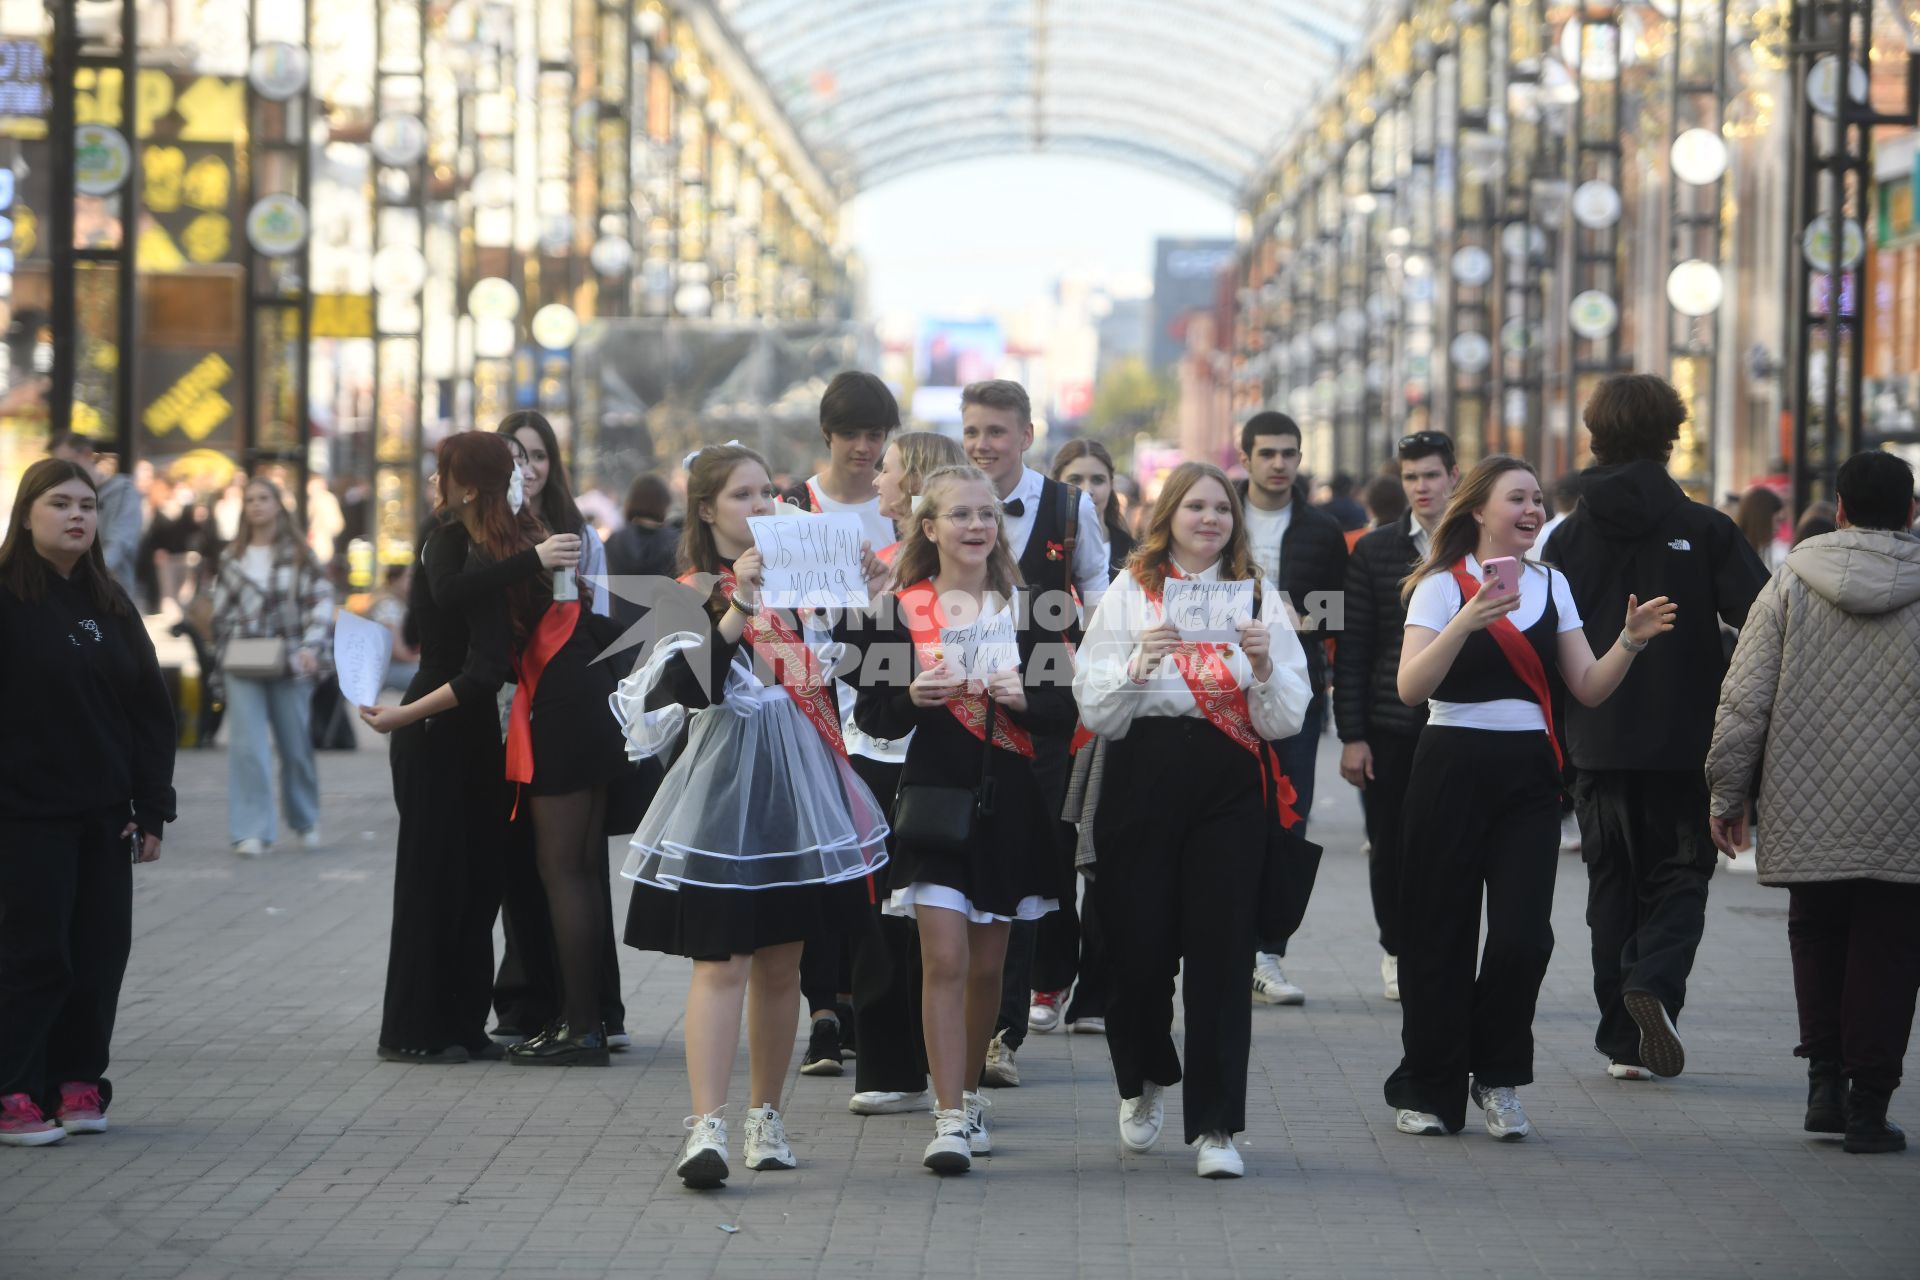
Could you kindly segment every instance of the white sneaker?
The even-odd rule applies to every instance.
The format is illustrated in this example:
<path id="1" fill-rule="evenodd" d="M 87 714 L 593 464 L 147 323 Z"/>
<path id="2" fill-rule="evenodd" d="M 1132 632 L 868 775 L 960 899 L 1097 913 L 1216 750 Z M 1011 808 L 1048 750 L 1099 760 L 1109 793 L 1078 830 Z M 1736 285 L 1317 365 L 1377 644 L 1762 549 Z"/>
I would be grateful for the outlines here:
<path id="1" fill-rule="evenodd" d="M 1061 1007 L 1065 992 L 1049 992 L 1033 991 L 1031 997 L 1028 1019 L 1029 1030 L 1038 1033 L 1050 1033 L 1061 1025 Z"/>
<path id="2" fill-rule="evenodd" d="M 1646 991 L 1627 991 L 1621 996 L 1624 1006 L 1641 1031 L 1639 1055 L 1643 1063 L 1660 1076 L 1671 1078 L 1682 1075 L 1685 1064 L 1685 1051 L 1674 1024 L 1663 1003 L 1656 995 Z"/>
<path id="3" fill-rule="evenodd" d="M 258 838 L 246 838 L 234 843 L 232 847 L 235 855 L 245 858 L 257 858 L 264 855 L 268 847 L 265 841 Z"/>
<path id="4" fill-rule="evenodd" d="M 988 1047 L 982 1075 L 982 1084 L 988 1087 L 1019 1087 L 1020 1081 L 1013 1048 L 1004 1043 L 1004 1031 L 994 1035 Z"/>
<path id="5" fill-rule="evenodd" d="M 318 851 L 322 846 L 322 837 L 318 827 L 298 834 L 299 840 L 303 850 L 309 852 Z"/>
<path id="6" fill-rule="evenodd" d="M 1272 1005 L 1302 1005 L 1305 1000 L 1304 991 L 1286 978 L 1277 955 L 1262 952 L 1257 954 L 1252 980 L 1252 997 L 1255 1002 Z"/>
<path id="7" fill-rule="evenodd" d="M 1434 1114 L 1403 1108 L 1395 1110 L 1395 1129 L 1402 1133 L 1419 1136 L 1444 1136 L 1447 1131 L 1442 1121 Z"/>
<path id="8" fill-rule="evenodd" d="M 1503 1086 L 1484 1089 L 1475 1081 L 1470 1087 L 1470 1094 L 1475 1104 L 1484 1110 L 1487 1133 L 1498 1141 L 1517 1141 L 1525 1138 L 1531 1134 L 1530 1123 L 1513 1087 Z"/>
<path id="9" fill-rule="evenodd" d="M 972 1161 L 966 1109 L 934 1110 L 935 1138 L 928 1144 L 923 1156 L 923 1166 L 938 1174 L 947 1175 L 969 1172 Z"/>
<path id="10" fill-rule="evenodd" d="M 922 1090 L 912 1092 L 890 1091 L 865 1091 L 854 1094 L 848 1103 L 848 1110 L 854 1115 L 887 1115 L 929 1110 L 931 1104 L 928 1091 Z"/>
<path id="11" fill-rule="evenodd" d="M 1244 1163 L 1229 1134 L 1217 1132 L 1204 1135 L 1194 1144 L 1197 1150 L 1197 1172 L 1200 1177 L 1212 1179 L 1238 1178 L 1244 1175 Z"/>
<path id="12" fill-rule="evenodd" d="M 1129 1151 L 1143 1153 L 1150 1151 L 1161 1135 L 1164 1124 L 1165 1101 L 1164 1086 L 1151 1082 L 1143 1082 L 1142 1094 L 1135 1098 L 1121 1100 L 1119 1111 L 1119 1128 L 1122 1145 Z"/>
<path id="13" fill-rule="evenodd" d="M 711 1113 L 686 1117 L 684 1123 L 689 1132 L 675 1170 L 686 1186 L 698 1189 L 721 1187 L 728 1176 L 726 1123 L 720 1110 Z"/>
<path id="14" fill-rule="evenodd" d="M 1381 961 L 1381 973 L 1384 997 L 1391 1001 L 1399 1001 L 1401 997 L 1398 975 L 1398 962 L 1396 956 L 1384 954 Z"/>
<path id="15" fill-rule="evenodd" d="M 970 1151 L 972 1155 L 989 1155 L 992 1150 L 990 1118 L 988 1114 L 992 1105 L 980 1092 L 971 1092 L 964 1093 L 964 1108 L 967 1118 Z"/>
<path id="16" fill-rule="evenodd" d="M 1069 1031 L 1076 1034 L 1088 1034 L 1103 1035 L 1107 1032 L 1105 1018 L 1101 1016 L 1085 1016 L 1075 1020 L 1068 1024 Z"/>
<path id="17" fill-rule="evenodd" d="M 1613 1079 L 1627 1081 L 1650 1081 L 1658 1078 L 1652 1070 L 1641 1065 L 1610 1061 L 1606 1074 Z"/>
<path id="18" fill-rule="evenodd" d="M 752 1170 L 793 1169 L 797 1164 L 787 1140 L 781 1114 L 769 1105 L 748 1110 L 745 1126 L 745 1154 L 747 1167 Z"/>

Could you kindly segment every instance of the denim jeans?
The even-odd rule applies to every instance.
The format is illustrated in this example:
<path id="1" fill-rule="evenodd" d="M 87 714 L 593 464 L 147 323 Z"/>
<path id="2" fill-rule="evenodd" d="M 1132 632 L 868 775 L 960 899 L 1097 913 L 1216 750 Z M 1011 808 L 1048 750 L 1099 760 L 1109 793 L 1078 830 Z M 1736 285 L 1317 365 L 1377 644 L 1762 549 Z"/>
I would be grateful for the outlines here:
<path id="1" fill-rule="evenodd" d="M 278 746 L 285 814 L 289 825 L 296 832 L 312 831 L 319 825 L 319 788 L 309 726 L 313 689 L 311 681 L 288 678 L 266 681 L 229 676 L 226 681 L 226 722 L 228 726 L 229 824 L 231 842 L 252 838 L 271 843 L 277 837 L 272 772 L 272 745 Z"/>

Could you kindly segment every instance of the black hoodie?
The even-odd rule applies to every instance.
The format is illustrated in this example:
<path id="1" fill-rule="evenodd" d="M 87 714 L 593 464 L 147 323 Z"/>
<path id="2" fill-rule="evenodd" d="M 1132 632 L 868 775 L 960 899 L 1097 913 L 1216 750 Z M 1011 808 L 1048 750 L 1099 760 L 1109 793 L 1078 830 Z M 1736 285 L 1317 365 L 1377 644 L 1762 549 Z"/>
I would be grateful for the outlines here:
<path id="1" fill-rule="evenodd" d="M 1599 656 L 1612 647 L 1624 626 L 1628 594 L 1645 601 L 1666 594 L 1679 606 L 1674 632 L 1654 639 L 1612 696 L 1596 709 L 1569 700 L 1564 740 L 1573 764 L 1582 770 L 1702 771 L 1727 661 L 1719 623 L 1738 627 L 1770 575 L 1736 526 L 1725 514 L 1689 499 L 1658 462 L 1638 461 L 1586 470 L 1579 505 L 1551 536 L 1542 557 L 1566 572 L 1589 642 Z"/>

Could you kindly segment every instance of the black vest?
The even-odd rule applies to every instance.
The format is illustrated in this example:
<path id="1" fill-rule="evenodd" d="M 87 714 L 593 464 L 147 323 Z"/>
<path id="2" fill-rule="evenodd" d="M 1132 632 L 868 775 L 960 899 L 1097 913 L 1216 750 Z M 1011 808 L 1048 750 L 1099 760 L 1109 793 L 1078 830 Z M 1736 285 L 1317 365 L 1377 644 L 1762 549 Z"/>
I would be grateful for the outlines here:
<path id="1" fill-rule="evenodd" d="M 1490 631 L 1483 628 L 1468 637 L 1447 673 L 1431 696 L 1436 700 L 1454 703 L 1480 703 L 1509 699 L 1538 702 L 1537 694 L 1523 683 Z M 1542 616 L 1521 634 L 1538 655 L 1547 674 L 1550 690 L 1557 689 L 1557 611 L 1552 592 L 1552 572 L 1549 568 L 1548 595 Z"/>
<path id="2" fill-rule="evenodd" d="M 1017 564 L 1029 596 L 1056 592 L 1071 593 L 1074 587 L 1073 550 L 1067 543 L 1068 520 L 1072 503 L 1078 503 L 1080 491 L 1059 481 L 1043 477 L 1042 489 L 1025 549 L 1018 558 Z M 1067 627 L 1066 636 L 1077 644 L 1082 630 L 1075 621 Z"/>

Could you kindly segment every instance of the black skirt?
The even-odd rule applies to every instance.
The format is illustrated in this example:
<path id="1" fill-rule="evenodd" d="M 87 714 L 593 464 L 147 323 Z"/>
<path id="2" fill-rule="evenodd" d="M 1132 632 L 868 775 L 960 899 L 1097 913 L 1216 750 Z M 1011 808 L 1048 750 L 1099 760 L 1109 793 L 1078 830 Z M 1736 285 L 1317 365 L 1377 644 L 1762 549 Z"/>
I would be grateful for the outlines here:
<path id="1" fill-rule="evenodd" d="M 874 927 L 872 906 L 881 888 L 869 877 L 837 884 L 792 886 L 761 890 L 718 889 L 695 886 L 669 890 L 643 883 L 634 884 L 623 939 L 633 948 L 703 960 L 722 960 L 773 946 L 834 938 L 854 940 Z"/>
<path id="2" fill-rule="evenodd" d="M 581 625 L 549 662 L 540 677 L 532 709 L 531 728 L 535 775 L 528 789 L 534 795 L 566 794 L 605 785 L 631 772 L 623 736 L 608 702 L 616 683 L 613 663 L 592 663 L 599 649 L 595 628 Z"/>

